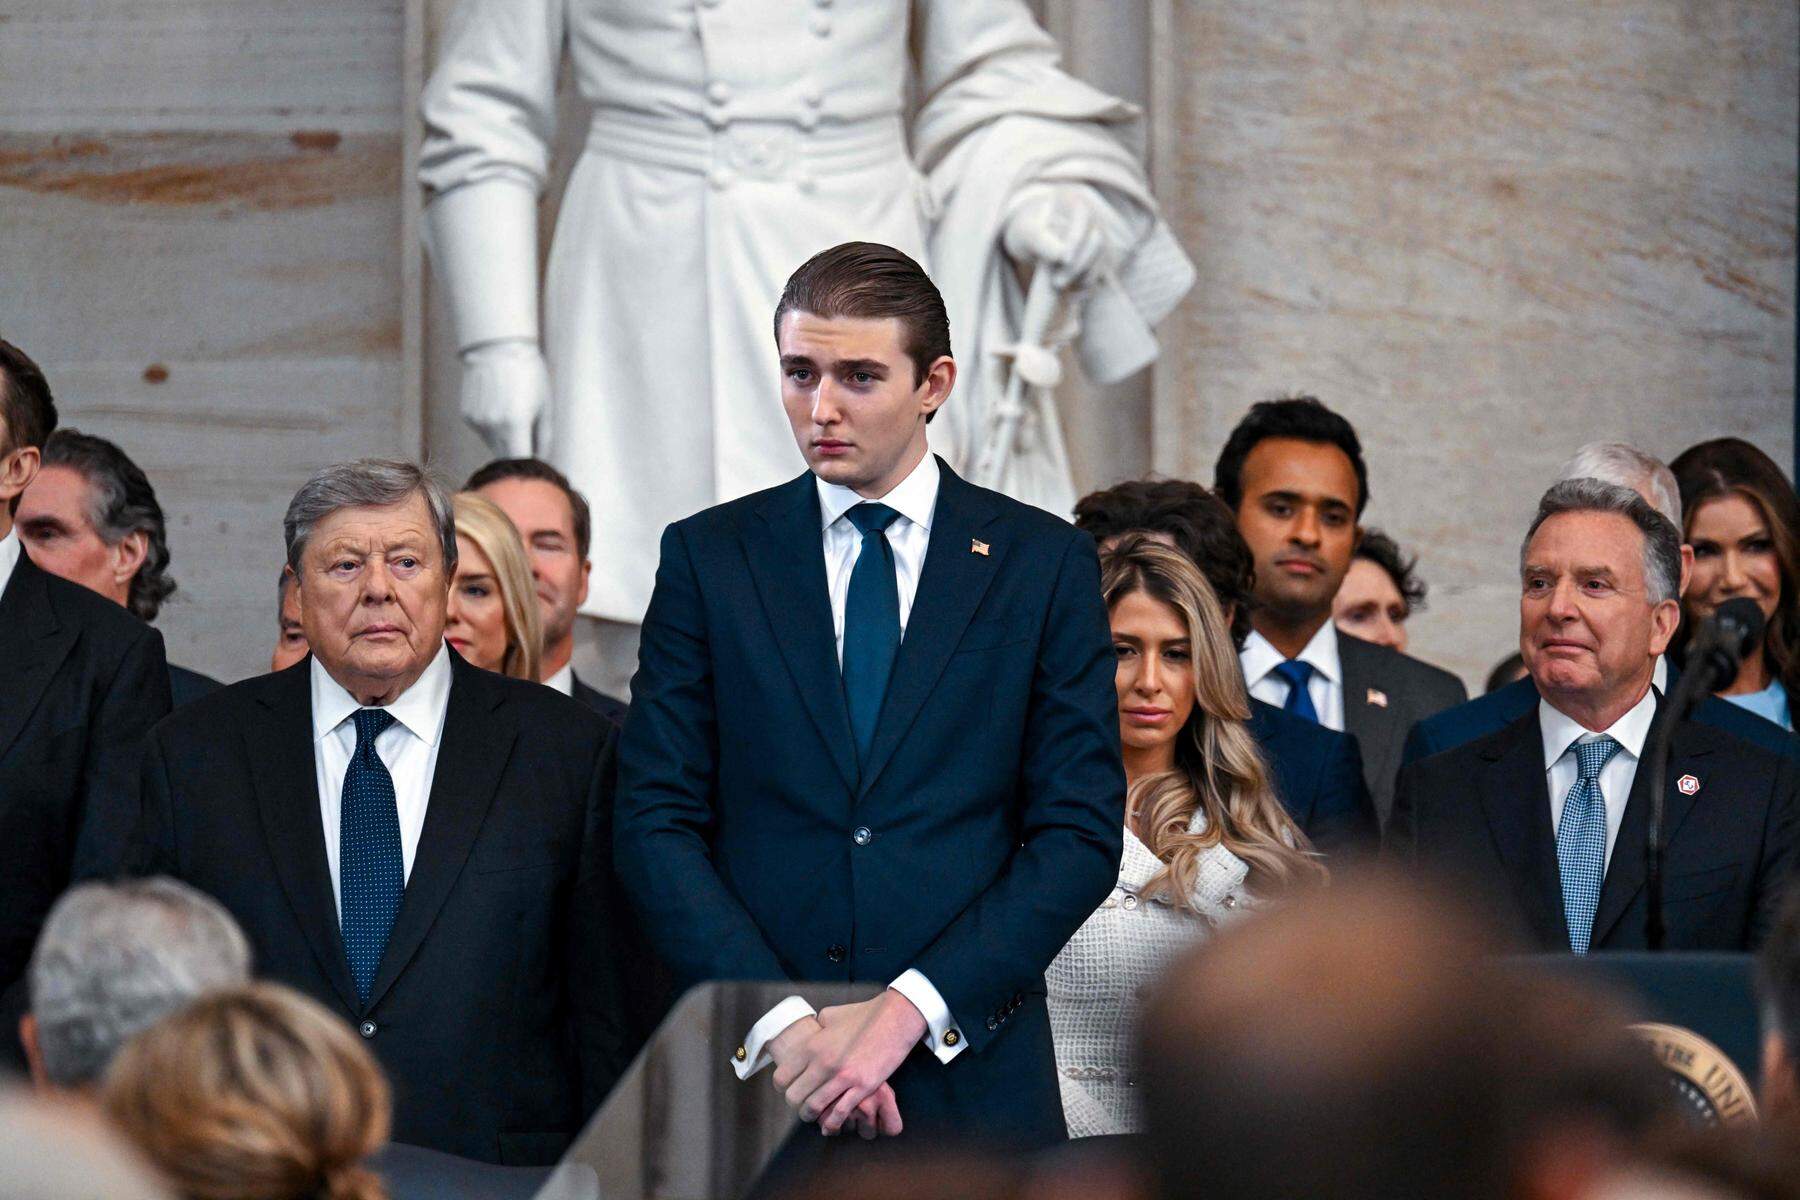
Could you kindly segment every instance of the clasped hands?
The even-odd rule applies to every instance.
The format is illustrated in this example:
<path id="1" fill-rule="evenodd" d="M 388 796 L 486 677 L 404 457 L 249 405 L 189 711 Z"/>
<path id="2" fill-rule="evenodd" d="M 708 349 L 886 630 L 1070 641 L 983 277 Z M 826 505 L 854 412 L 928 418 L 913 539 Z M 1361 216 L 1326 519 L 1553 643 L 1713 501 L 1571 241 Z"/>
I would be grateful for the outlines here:
<path id="1" fill-rule="evenodd" d="M 804 1121 L 815 1121 L 828 1137 L 850 1128 L 866 1139 L 899 1134 L 904 1128 L 894 1093 L 887 1080 L 927 1032 L 926 1022 L 916 1007 L 899 992 L 890 989 L 867 1002 L 824 1008 L 815 1016 L 797 1020 L 768 1044 L 775 1066 L 772 1082 Z"/>

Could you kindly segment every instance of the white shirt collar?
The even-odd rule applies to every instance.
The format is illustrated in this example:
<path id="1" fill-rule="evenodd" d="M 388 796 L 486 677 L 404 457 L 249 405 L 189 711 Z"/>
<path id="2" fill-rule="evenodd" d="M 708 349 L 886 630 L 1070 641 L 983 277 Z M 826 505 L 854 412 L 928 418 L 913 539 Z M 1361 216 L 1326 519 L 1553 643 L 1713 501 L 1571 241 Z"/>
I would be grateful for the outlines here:
<path id="1" fill-rule="evenodd" d="M 398 723 L 428 745 L 436 745 L 443 730 L 452 679 L 449 646 L 444 644 L 417 681 L 386 708 Z M 362 705 L 326 671 L 315 655 L 311 661 L 311 693 L 314 741 L 319 741 L 334 731 Z"/>
<path id="2" fill-rule="evenodd" d="M 828 482 L 815 476 L 821 511 L 821 530 L 829 528 L 853 506 L 868 499 L 876 499 L 892 508 L 909 521 L 929 532 L 939 491 L 940 472 L 935 455 L 928 450 L 921 461 L 908 476 L 882 497 L 870 498 L 862 496 L 853 489 Z"/>
<path id="3" fill-rule="evenodd" d="M 4 595 L 21 553 L 21 547 L 16 526 L 0 541 L 0 595 Z"/>
<path id="4" fill-rule="evenodd" d="M 1540 700 L 1539 717 L 1545 767 L 1552 767 L 1578 740 L 1595 735 L 1577 721 L 1558 710 L 1546 698 Z M 1603 733 L 1619 742 L 1621 747 L 1634 758 L 1640 758 L 1655 714 L 1657 699 L 1655 688 L 1649 688 L 1642 699 Z"/>
<path id="5" fill-rule="evenodd" d="M 1317 673 L 1335 685 L 1342 682 L 1342 672 L 1337 633 L 1334 623 L 1328 618 L 1298 655 L 1298 659 L 1311 665 Z M 1285 656 L 1257 631 L 1252 630 L 1245 642 L 1241 655 L 1241 663 L 1247 684 L 1253 685 L 1265 678 L 1278 665 L 1287 660 Z"/>
<path id="6" fill-rule="evenodd" d="M 573 673 L 571 661 L 543 681 L 544 685 L 566 696 L 573 696 Z"/>

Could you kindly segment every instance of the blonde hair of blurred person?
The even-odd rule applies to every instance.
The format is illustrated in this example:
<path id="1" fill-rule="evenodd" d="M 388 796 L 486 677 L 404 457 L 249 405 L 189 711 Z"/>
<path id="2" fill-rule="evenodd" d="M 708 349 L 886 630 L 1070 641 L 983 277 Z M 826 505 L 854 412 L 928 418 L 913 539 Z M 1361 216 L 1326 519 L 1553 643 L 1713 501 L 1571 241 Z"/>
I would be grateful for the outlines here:
<path id="1" fill-rule="evenodd" d="M 386 1188 L 362 1161 L 387 1141 L 390 1125 L 390 1090 L 373 1058 L 348 1026 L 315 1002 L 284 986 L 261 983 L 209 994 L 136 1037 L 117 1056 L 101 1090 L 105 1114 L 186 1200 L 386 1200 Z"/>
<path id="2" fill-rule="evenodd" d="M 1102 557 L 1102 591 L 1113 619 L 1122 740 L 1127 776 L 1127 826 L 1168 868 L 1146 891 L 1164 886 L 1185 904 L 1192 890 L 1199 855 L 1220 844 L 1247 864 L 1252 892 L 1269 893 L 1298 882 L 1322 880 L 1326 872 L 1275 793 L 1268 768 L 1247 725 L 1251 712 L 1228 622 L 1204 577 L 1186 556 L 1145 536 L 1128 536 Z M 1180 638 L 1160 648 L 1168 662 L 1158 672 L 1174 676 L 1166 684 L 1151 675 L 1141 640 L 1123 631 L 1121 618 L 1131 609 L 1171 621 Z M 1173 709 L 1161 720 L 1136 718 L 1133 707 L 1166 694 Z"/>
<path id="3" fill-rule="evenodd" d="M 537 682 L 542 652 L 542 619 L 529 560 L 517 528 L 496 504 L 472 492 L 458 492 L 452 499 L 460 554 L 452 582 L 445 634 L 449 643 L 473 665 L 515 678 Z"/>

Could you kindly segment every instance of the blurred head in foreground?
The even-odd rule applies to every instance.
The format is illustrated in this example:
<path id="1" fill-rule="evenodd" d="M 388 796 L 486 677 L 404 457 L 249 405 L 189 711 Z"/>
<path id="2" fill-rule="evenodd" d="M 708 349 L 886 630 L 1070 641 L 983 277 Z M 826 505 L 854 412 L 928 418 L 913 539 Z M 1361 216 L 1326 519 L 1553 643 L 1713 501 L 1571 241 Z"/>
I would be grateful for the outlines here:
<path id="1" fill-rule="evenodd" d="M 8 1091 L 0 1095 L 0 1200 L 170 1200 L 137 1156 L 115 1136 L 93 1110 L 20 1091 Z"/>

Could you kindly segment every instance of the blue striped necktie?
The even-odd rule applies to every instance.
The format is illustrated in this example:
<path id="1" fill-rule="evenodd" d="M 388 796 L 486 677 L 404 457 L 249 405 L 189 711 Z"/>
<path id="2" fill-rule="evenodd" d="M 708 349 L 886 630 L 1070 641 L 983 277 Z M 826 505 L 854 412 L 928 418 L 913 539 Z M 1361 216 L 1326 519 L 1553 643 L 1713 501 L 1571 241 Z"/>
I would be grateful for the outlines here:
<path id="1" fill-rule="evenodd" d="M 1572 952 L 1581 956 L 1589 952 L 1594 920 L 1603 887 L 1607 825 L 1605 803 L 1598 777 L 1607 763 L 1622 747 L 1611 736 L 1576 743 L 1579 778 L 1566 796 L 1555 838 L 1566 920 Z"/>
<path id="2" fill-rule="evenodd" d="M 865 502 L 853 506 L 846 514 L 862 536 L 861 546 L 852 571 L 846 596 L 842 664 L 843 683 L 859 765 L 867 759 L 901 638 L 897 580 L 893 552 L 884 532 L 901 514 L 881 503 Z"/>
<path id="3" fill-rule="evenodd" d="M 358 740 L 343 784 L 340 817 L 339 848 L 341 926 L 346 956 L 359 999 L 366 1005 L 399 907 L 404 885 L 404 868 L 395 787 L 389 770 L 375 751 L 376 738 L 396 721 L 386 709 L 360 708 L 353 716 Z"/>

